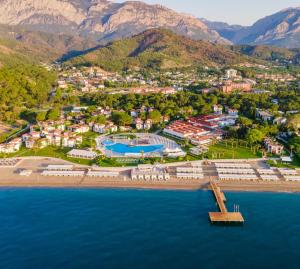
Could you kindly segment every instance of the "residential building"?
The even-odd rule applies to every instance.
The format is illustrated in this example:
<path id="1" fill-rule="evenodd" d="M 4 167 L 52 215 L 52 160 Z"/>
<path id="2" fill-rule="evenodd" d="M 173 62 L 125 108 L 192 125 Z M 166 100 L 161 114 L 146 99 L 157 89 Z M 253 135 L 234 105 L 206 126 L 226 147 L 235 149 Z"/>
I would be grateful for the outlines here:
<path id="1" fill-rule="evenodd" d="M 267 138 L 264 140 L 264 144 L 266 149 L 268 153 L 276 154 L 277 155 L 281 155 L 283 153 L 284 147 L 280 144 L 274 140 L 270 139 L 271 138 Z"/>
<path id="2" fill-rule="evenodd" d="M 266 122 L 270 121 L 269 122 L 273 120 L 274 116 L 269 112 L 264 110 L 258 109 L 256 109 L 256 118 Z"/>
<path id="3" fill-rule="evenodd" d="M 225 93 L 230 93 L 236 90 L 242 91 L 245 92 L 250 92 L 252 89 L 252 84 L 248 82 L 233 82 L 229 80 L 230 81 L 225 81 L 219 88 L 221 92 L 227 94 Z"/>

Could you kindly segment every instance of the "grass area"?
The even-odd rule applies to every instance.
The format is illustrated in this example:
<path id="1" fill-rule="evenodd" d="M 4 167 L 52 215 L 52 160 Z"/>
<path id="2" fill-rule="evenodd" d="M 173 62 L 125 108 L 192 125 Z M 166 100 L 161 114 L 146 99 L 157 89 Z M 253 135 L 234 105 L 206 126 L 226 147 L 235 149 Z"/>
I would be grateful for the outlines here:
<path id="1" fill-rule="evenodd" d="M 83 142 L 80 146 L 81 149 L 86 148 L 94 148 L 96 144 L 96 143 L 95 139 L 100 135 L 97 133 L 95 133 L 91 131 L 88 132 L 83 134 L 82 133 Z"/>
<path id="2" fill-rule="evenodd" d="M 72 162 L 73 163 L 84 165 L 91 165 L 95 163 L 95 160 L 89 160 L 73 158 L 68 158 L 67 153 L 72 149 L 68 148 L 63 148 L 51 146 L 50 146 L 40 149 L 28 149 L 24 147 L 22 147 L 20 151 L 16 153 L 10 154 L 1 154 L 0 157 L 4 158 L 15 157 L 30 157 L 34 156 L 41 157 L 50 157 L 57 158 Z"/>
<path id="3" fill-rule="evenodd" d="M 210 146 L 209 151 L 204 155 L 209 159 L 245 159 L 260 158 L 262 157 L 262 153 L 260 151 L 256 152 L 256 153 L 249 148 L 244 146 L 238 145 L 234 145 L 232 148 L 232 145 L 228 143 L 227 145 L 224 141 L 220 142 L 220 143 Z"/>

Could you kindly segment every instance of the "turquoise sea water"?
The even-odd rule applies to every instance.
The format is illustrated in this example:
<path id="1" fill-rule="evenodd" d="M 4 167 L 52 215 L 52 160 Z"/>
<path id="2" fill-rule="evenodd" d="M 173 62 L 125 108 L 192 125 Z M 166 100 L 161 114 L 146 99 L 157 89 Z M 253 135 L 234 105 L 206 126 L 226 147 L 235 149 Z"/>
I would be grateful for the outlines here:
<path id="1" fill-rule="evenodd" d="M 108 141 L 105 141 L 104 144 L 106 149 L 111 151 L 115 153 L 122 154 L 139 154 L 142 152 L 144 153 L 161 152 L 164 150 L 164 146 L 162 145 L 157 145 L 137 146 L 132 146 L 120 143 L 118 143 L 114 144 Z"/>
<path id="2" fill-rule="evenodd" d="M 17 269 L 88 268 L 168 269 L 191 268 L 300 268 L 300 194 L 250 193 L 226 193 L 229 209 L 233 209 L 233 203 L 238 203 L 247 221 L 243 227 L 230 227 L 210 226 L 207 215 L 208 211 L 217 209 L 211 192 L 195 191 L 105 190 L 87 189 L 0 189 L 0 269 Z"/>

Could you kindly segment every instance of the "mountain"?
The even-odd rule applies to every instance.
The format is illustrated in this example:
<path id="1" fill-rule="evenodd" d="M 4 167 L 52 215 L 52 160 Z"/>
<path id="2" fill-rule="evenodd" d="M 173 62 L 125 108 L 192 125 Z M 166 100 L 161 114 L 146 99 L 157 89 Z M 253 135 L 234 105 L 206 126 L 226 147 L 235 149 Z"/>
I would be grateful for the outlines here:
<path id="1" fill-rule="evenodd" d="M 223 22 L 210 21 L 204 18 L 199 19 L 204 23 L 211 29 L 216 31 L 224 38 L 228 40 L 232 40 L 237 32 L 245 28 L 244 26 L 238 25 L 231 25 L 227 23 Z"/>
<path id="2" fill-rule="evenodd" d="M 74 58 L 66 63 L 76 65 L 97 65 L 107 70 L 112 71 L 120 70 L 130 68 L 167 68 L 186 67 L 194 65 L 200 65 L 215 66 L 228 65 L 249 60 L 239 53 L 233 51 L 228 47 L 205 41 L 198 41 L 181 36 L 175 34 L 169 30 L 159 29 L 151 29 L 133 37 L 113 42 L 107 45 L 80 56 Z"/>
<path id="3" fill-rule="evenodd" d="M 210 28 L 217 31 L 223 37 L 228 39 L 235 44 L 267 45 L 271 45 L 280 47 L 291 48 L 296 48 L 300 47 L 300 7 L 298 8 L 289 8 L 281 11 L 270 16 L 268 16 L 259 20 L 251 26 L 247 27 L 241 27 L 231 26 L 227 24 L 223 24 L 211 22 L 205 22 Z"/>
<path id="4" fill-rule="evenodd" d="M 98 41 L 105 42 L 131 36 L 152 28 L 166 28 L 171 30 L 178 34 L 184 35 L 194 39 L 202 39 L 217 42 L 228 42 L 219 36 L 217 32 L 209 29 L 205 24 L 194 17 L 185 14 L 181 14 L 160 5 L 151 5 L 136 1 L 129 1 L 122 3 L 117 3 L 105 0 L 0 0 L 0 10 L 6 10 L 0 14 L 0 24 L 11 25 L 21 25 L 30 30 L 37 30 L 49 33 L 63 33 L 69 35 L 92 36 Z"/>

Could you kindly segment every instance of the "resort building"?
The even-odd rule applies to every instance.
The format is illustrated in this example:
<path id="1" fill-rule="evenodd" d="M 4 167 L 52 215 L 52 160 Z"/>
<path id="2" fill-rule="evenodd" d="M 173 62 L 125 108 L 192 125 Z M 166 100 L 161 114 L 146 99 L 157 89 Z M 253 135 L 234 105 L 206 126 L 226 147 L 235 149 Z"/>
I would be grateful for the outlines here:
<path id="1" fill-rule="evenodd" d="M 169 135 L 183 140 L 192 136 L 197 135 L 201 136 L 202 135 L 206 135 L 210 133 L 209 131 L 202 128 L 198 126 L 195 126 L 191 123 L 180 120 L 174 122 L 173 123 L 164 129 L 164 133 L 165 133 Z"/>
<path id="2" fill-rule="evenodd" d="M 213 141 L 214 137 L 210 135 L 206 135 L 208 136 L 192 136 L 190 142 L 192 143 L 190 144 L 201 146 L 210 145 Z"/>
<path id="3" fill-rule="evenodd" d="M 144 126 L 143 124 L 143 120 L 139 119 L 141 118 L 136 118 L 135 121 L 135 126 L 137 130 L 142 130 Z"/>
<path id="4" fill-rule="evenodd" d="M 153 122 L 151 119 L 147 119 L 144 124 L 144 129 L 146 130 L 150 130 L 152 128 Z"/>
<path id="5" fill-rule="evenodd" d="M 237 117 L 236 115 L 232 116 L 220 114 L 222 109 L 216 107 L 216 112 L 219 114 L 205 115 L 195 117 L 191 117 L 186 121 L 179 120 L 174 122 L 168 126 L 164 129 L 164 133 L 174 137 L 182 140 L 187 139 L 194 145 L 207 145 L 211 144 L 213 140 L 221 140 L 223 135 L 222 127 L 235 125 Z"/>
<path id="6" fill-rule="evenodd" d="M 269 122 L 273 121 L 274 116 L 270 113 L 267 111 L 259 109 L 256 109 L 256 118 L 261 120 L 265 122 Z"/>
<path id="7" fill-rule="evenodd" d="M 228 115 L 231 117 L 236 117 L 237 118 L 238 117 L 238 113 L 239 113 L 237 109 L 228 109 Z"/>
<path id="8" fill-rule="evenodd" d="M 225 71 L 225 75 L 226 79 L 233 79 L 237 77 L 238 71 L 234 69 L 228 69 Z"/>
<path id="9" fill-rule="evenodd" d="M 225 93 L 230 93 L 234 91 L 238 91 L 249 92 L 252 90 L 252 84 L 248 82 L 233 82 L 229 80 L 225 82 L 219 87 L 219 88 L 221 92 L 227 94 Z"/>
<path id="10" fill-rule="evenodd" d="M 88 159 L 92 160 L 96 158 L 99 155 L 96 152 L 85 150 L 74 149 L 67 153 L 68 157 L 84 159 Z"/>
<path id="11" fill-rule="evenodd" d="M 273 140 L 269 138 L 266 138 L 264 141 L 265 149 L 266 147 L 267 152 L 272 154 L 281 155 L 283 153 L 284 147 L 280 144 Z"/>
<path id="12" fill-rule="evenodd" d="M 79 124 L 77 125 L 73 125 L 68 127 L 68 130 L 72 132 L 80 134 L 89 132 L 90 128 L 88 125 L 83 125 Z"/>
<path id="13" fill-rule="evenodd" d="M 170 175 L 165 168 L 159 167 L 161 166 L 143 165 L 139 165 L 138 167 L 131 170 L 131 180 L 135 180 L 154 181 L 165 181 L 170 179 Z"/>
<path id="14" fill-rule="evenodd" d="M 273 124 L 279 125 L 283 125 L 287 123 L 287 118 L 283 117 L 277 117 L 273 120 Z"/>
<path id="15" fill-rule="evenodd" d="M 222 115 L 223 111 L 223 107 L 218 105 L 214 105 L 213 108 L 214 114 L 218 115 Z"/>
<path id="16" fill-rule="evenodd" d="M 14 153 L 20 150 L 22 143 L 22 139 L 20 138 L 16 138 L 7 143 L 0 144 L 0 153 Z"/>

